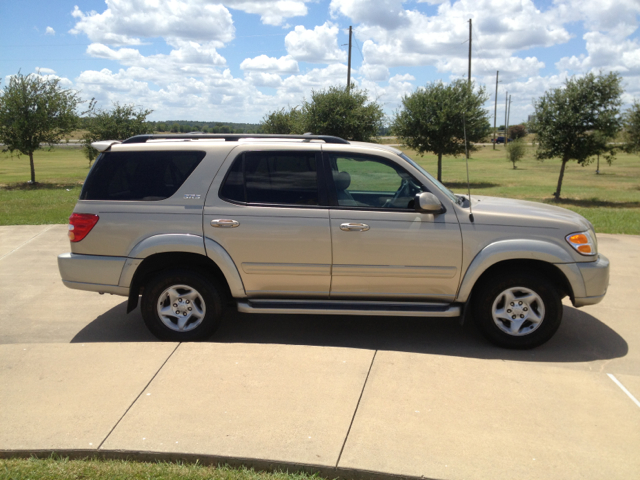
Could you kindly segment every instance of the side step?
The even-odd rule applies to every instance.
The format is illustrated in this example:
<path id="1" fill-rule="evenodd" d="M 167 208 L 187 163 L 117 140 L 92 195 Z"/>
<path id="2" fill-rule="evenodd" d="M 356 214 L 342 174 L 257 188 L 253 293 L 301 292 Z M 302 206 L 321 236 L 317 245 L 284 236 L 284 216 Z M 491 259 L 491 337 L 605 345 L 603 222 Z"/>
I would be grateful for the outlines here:
<path id="1" fill-rule="evenodd" d="M 461 313 L 461 306 L 444 303 L 391 302 L 336 300 L 297 300 L 259 299 L 254 300 L 243 300 L 238 302 L 238 311 L 245 313 L 296 314 L 348 315 L 387 316 L 435 317 L 458 317 Z"/>

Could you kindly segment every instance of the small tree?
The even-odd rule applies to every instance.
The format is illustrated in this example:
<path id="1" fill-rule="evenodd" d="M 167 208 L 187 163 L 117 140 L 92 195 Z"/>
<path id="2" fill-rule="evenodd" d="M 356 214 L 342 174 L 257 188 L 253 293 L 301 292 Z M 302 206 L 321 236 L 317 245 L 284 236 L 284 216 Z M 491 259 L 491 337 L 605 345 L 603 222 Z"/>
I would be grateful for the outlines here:
<path id="1" fill-rule="evenodd" d="M 508 137 L 513 140 L 516 140 L 525 137 L 527 133 L 526 129 L 524 125 L 520 124 L 521 125 L 514 125 L 509 127 L 508 130 Z"/>
<path id="2" fill-rule="evenodd" d="M 522 159 L 526 153 L 527 147 L 522 139 L 518 139 L 508 143 L 506 148 L 507 156 L 508 161 L 512 162 L 513 166 L 513 169 L 517 169 L 516 163 Z"/>
<path id="3" fill-rule="evenodd" d="M 60 79 L 48 77 L 39 74 L 30 74 L 26 76 L 19 73 L 10 77 L 9 82 L 2 91 L 0 97 L 0 141 L 5 144 L 10 152 L 16 151 L 20 154 L 28 155 L 30 160 L 31 183 L 36 183 L 33 153 L 38 149 L 42 143 L 52 145 L 60 142 L 64 136 L 77 128 L 78 120 L 76 109 L 81 102 L 76 91 L 65 89 L 60 86 Z"/>
<path id="4" fill-rule="evenodd" d="M 622 93 L 621 78 L 618 73 L 598 74 L 589 73 L 582 78 L 572 77 L 566 81 L 564 88 L 558 88 L 548 91 L 534 103 L 535 111 L 535 125 L 539 146 L 535 156 L 540 160 L 555 158 L 560 158 L 562 163 L 556 190 L 553 195 L 559 201 L 566 163 L 572 159 L 585 166 L 595 154 L 614 155 L 616 146 L 604 143 L 601 138 L 614 138 L 621 127 L 621 120 L 619 114 Z"/>
<path id="5" fill-rule="evenodd" d="M 111 111 L 96 110 L 94 105 L 92 105 L 91 113 L 86 127 L 88 131 L 83 137 L 83 150 L 85 155 L 88 159 L 90 165 L 99 153 L 91 145 L 92 142 L 103 140 L 124 140 L 132 136 L 143 134 L 152 133 L 154 127 L 145 121 L 147 116 L 152 113 L 152 110 L 146 110 L 139 108 L 132 104 L 121 105 L 115 102 Z"/>
<path id="6" fill-rule="evenodd" d="M 352 86 L 350 89 L 335 86 L 321 91 L 312 91 L 311 101 L 303 101 L 302 116 L 303 131 L 326 135 L 332 135 L 355 141 L 368 141 L 378 133 L 379 129 L 383 127 L 384 114 L 381 105 L 376 102 L 369 102 L 367 92 Z"/>
<path id="7" fill-rule="evenodd" d="M 283 107 L 282 109 L 274 111 L 264 116 L 261 123 L 261 132 L 268 134 L 303 134 L 302 114 L 298 107 L 294 107 L 287 110 Z"/>
<path id="8" fill-rule="evenodd" d="M 627 151 L 632 152 L 640 152 L 640 102 L 636 100 L 630 109 L 625 113 L 624 120 L 624 124 L 625 132 L 624 132 L 626 144 L 625 146 Z"/>
<path id="9" fill-rule="evenodd" d="M 394 116 L 393 127 L 395 133 L 410 147 L 422 154 L 432 152 L 438 156 L 438 180 L 442 181 L 442 155 L 451 155 L 456 156 L 465 153 L 463 121 L 466 128 L 467 149 L 473 150 L 472 142 L 479 142 L 490 133 L 488 114 L 483 105 L 488 98 L 483 86 L 476 91 L 466 80 L 459 79 L 446 86 L 441 82 L 431 83 L 402 98 L 402 109 Z"/>

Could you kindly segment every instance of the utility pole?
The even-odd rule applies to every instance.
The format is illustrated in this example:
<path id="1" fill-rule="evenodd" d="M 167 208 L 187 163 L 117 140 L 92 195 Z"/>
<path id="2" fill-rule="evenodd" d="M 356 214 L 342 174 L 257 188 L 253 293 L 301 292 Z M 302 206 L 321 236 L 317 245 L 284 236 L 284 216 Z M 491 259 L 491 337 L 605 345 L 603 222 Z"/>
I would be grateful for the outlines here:
<path id="1" fill-rule="evenodd" d="M 510 119 L 510 113 L 511 99 L 511 95 L 509 95 L 509 99 L 507 113 L 507 123 L 505 127 L 505 146 L 508 142 L 508 130 Z"/>
<path id="2" fill-rule="evenodd" d="M 494 115 L 494 119 L 493 140 L 493 148 L 495 151 L 496 145 L 496 125 L 497 111 L 498 89 L 498 85 L 499 71 L 497 71 L 496 76 L 496 85 L 495 98 Z"/>
<path id="3" fill-rule="evenodd" d="M 472 46 L 472 21 L 473 20 L 469 19 L 469 48 L 468 71 L 468 80 L 469 96 L 471 93 L 472 84 L 471 81 L 471 68 Z M 469 152 L 466 148 L 466 155 L 467 161 L 469 158 Z M 463 128 L 464 126 L 464 120 L 463 122 Z M 466 138 L 465 140 L 465 146 L 466 144 Z"/>
<path id="4" fill-rule="evenodd" d="M 472 48 L 472 19 L 469 19 L 469 43 L 468 64 L 468 82 L 470 88 L 471 86 L 471 70 Z"/>
<path id="5" fill-rule="evenodd" d="M 350 26 L 349 29 L 349 43 L 348 58 L 348 62 L 347 83 L 347 91 L 350 91 L 350 81 L 351 61 L 352 39 L 352 26 Z"/>
<path id="6" fill-rule="evenodd" d="M 507 140 L 506 133 L 507 129 L 508 107 L 508 92 L 506 92 L 505 95 L 505 125 L 504 140 L 505 146 L 506 148 Z"/>

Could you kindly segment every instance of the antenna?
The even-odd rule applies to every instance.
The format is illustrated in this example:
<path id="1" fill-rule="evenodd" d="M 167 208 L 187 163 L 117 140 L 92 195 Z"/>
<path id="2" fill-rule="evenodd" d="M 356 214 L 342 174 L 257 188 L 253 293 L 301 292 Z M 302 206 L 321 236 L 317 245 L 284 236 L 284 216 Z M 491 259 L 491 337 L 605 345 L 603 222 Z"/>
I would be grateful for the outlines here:
<path id="1" fill-rule="evenodd" d="M 466 163 L 467 180 L 468 188 L 469 207 L 470 209 L 469 219 L 473 224 L 474 218 L 472 211 L 472 206 L 470 190 L 469 174 L 468 159 L 468 149 L 467 145 L 466 126 L 465 114 L 463 111 L 463 128 L 464 136 Z"/>

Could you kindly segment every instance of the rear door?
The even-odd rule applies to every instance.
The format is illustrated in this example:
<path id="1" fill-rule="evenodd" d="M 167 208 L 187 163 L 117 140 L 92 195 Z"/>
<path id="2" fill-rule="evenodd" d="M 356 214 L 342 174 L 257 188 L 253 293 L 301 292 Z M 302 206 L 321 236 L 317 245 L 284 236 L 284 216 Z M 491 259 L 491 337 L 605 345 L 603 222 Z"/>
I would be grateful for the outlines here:
<path id="1" fill-rule="evenodd" d="M 331 241 L 326 191 L 321 187 L 323 174 L 320 145 L 241 145 L 232 151 L 210 188 L 204 207 L 203 227 L 205 236 L 220 244 L 231 256 L 237 267 L 249 297 L 292 297 L 327 298 L 329 294 L 331 261 Z"/>

